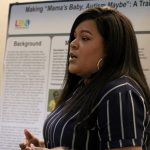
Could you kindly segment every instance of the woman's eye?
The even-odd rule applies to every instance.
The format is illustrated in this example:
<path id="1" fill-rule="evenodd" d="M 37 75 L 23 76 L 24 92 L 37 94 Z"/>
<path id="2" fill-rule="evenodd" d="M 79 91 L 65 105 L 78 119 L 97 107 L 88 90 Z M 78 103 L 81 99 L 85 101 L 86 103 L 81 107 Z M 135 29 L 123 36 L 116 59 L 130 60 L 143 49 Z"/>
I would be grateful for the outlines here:
<path id="1" fill-rule="evenodd" d="M 87 37 L 82 37 L 82 40 L 85 41 L 89 40 L 89 38 Z"/>

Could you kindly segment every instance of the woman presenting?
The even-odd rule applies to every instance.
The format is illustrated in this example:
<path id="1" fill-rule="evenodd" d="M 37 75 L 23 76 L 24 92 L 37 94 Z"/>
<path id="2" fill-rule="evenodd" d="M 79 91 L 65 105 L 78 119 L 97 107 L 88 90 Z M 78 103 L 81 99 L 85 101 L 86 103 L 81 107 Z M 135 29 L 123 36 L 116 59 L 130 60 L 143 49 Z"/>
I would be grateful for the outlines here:
<path id="1" fill-rule="evenodd" d="M 20 145 L 21 150 L 47 150 L 45 149 L 56 150 L 68 149 L 75 150 L 105 150 L 109 149 L 116 150 L 147 150 L 149 142 L 149 128 L 150 97 L 150 93 L 141 65 L 139 57 L 137 41 L 133 27 L 129 19 L 119 11 L 109 7 L 98 7 L 86 10 L 77 17 L 73 25 L 71 30 L 69 42 L 67 64 L 63 90 L 56 108 L 47 118 L 44 123 L 43 132 L 44 142 L 40 141 L 26 129 L 25 132 L 25 140 Z"/>

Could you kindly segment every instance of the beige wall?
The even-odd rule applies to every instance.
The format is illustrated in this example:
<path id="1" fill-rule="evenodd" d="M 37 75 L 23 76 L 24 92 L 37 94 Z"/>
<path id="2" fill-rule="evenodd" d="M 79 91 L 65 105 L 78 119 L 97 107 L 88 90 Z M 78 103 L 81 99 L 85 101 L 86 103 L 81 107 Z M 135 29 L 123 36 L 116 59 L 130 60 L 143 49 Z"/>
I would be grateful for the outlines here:
<path id="1" fill-rule="evenodd" d="M 6 39 L 7 31 L 7 24 L 8 18 L 9 8 L 9 4 L 11 3 L 20 2 L 18 3 L 25 2 L 41 1 L 46 1 L 44 0 L 0 0 L 0 97 L 2 93 L 2 88 L 3 72 L 3 60 L 5 48 Z"/>

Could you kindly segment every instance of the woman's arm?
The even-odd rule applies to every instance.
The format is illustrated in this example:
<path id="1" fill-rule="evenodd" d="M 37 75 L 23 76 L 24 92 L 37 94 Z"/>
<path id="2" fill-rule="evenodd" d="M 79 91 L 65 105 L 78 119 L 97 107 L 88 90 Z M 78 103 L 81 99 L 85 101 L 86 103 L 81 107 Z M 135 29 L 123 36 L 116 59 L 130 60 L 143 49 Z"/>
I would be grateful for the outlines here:
<path id="1" fill-rule="evenodd" d="M 70 150 L 68 148 L 62 147 L 58 147 L 50 149 L 39 147 L 35 147 L 32 143 L 30 147 L 32 148 L 29 150 Z"/>
<path id="2" fill-rule="evenodd" d="M 110 150 L 142 150 L 142 148 L 140 147 L 127 147 L 125 148 L 114 148 Z"/>

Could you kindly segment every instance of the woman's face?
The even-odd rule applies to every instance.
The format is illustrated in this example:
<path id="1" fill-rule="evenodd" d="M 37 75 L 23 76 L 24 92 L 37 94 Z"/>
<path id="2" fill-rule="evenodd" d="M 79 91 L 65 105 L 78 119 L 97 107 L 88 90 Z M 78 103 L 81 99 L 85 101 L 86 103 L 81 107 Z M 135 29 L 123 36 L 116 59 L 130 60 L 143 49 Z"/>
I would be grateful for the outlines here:
<path id="1" fill-rule="evenodd" d="M 87 20 L 80 23 L 75 30 L 74 35 L 75 39 L 70 43 L 70 47 L 69 68 L 69 72 L 75 74 L 84 78 L 86 78 L 90 77 L 90 75 L 94 73 L 98 70 L 97 68 L 97 64 L 100 59 L 104 57 L 104 44 L 102 36 L 99 33 L 96 26 L 95 22 L 92 20 Z"/>

